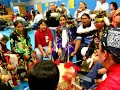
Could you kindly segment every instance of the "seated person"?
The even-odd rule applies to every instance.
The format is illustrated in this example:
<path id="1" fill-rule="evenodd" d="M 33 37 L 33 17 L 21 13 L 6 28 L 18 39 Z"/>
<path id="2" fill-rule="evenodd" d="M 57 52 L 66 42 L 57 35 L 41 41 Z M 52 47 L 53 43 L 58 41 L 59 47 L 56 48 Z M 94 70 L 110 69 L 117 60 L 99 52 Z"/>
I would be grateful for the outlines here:
<path id="1" fill-rule="evenodd" d="M 13 21 L 14 22 L 18 20 L 23 21 L 21 22 L 25 22 L 25 19 L 20 16 L 20 14 L 16 14 L 16 16 Z"/>
<path id="2" fill-rule="evenodd" d="M 80 34 L 78 33 L 82 31 L 80 30 L 86 29 L 91 27 L 95 27 L 94 23 L 92 22 L 90 16 L 87 14 L 83 14 L 81 17 L 82 25 L 78 27 L 77 31 L 77 35 L 76 39 L 75 48 L 73 52 L 72 51 L 71 56 L 74 56 L 76 53 L 77 61 L 80 61 L 77 63 L 80 67 L 80 65 L 82 62 L 83 55 L 82 57 L 81 53 L 81 49 L 84 47 L 88 47 L 92 40 L 95 32 L 97 32 L 95 30 L 97 29 L 95 28 L 91 31 L 87 31 L 86 33 L 82 33 Z"/>
<path id="3" fill-rule="evenodd" d="M 59 79 L 59 70 L 56 64 L 49 60 L 47 60 L 43 61 L 45 60 L 41 61 L 35 65 L 33 69 L 32 68 L 32 72 L 31 70 L 28 76 L 28 83 L 30 90 L 57 90 L 57 87 Z"/>
<path id="4" fill-rule="evenodd" d="M 64 61 L 66 61 L 70 59 L 71 61 L 72 59 L 71 54 L 74 50 L 75 46 L 76 30 L 77 30 L 76 26 L 73 24 L 69 24 L 67 23 L 67 19 L 65 15 L 61 15 L 59 20 L 60 26 L 57 27 L 56 36 L 57 45 L 56 43 L 57 46 L 53 49 L 53 52 L 52 52 L 54 60 L 58 59 L 58 58 Z"/>
<path id="5" fill-rule="evenodd" d="M 29 36 L 26 31 L 25 31 L 23 27 L 23 23 L 20 21 L 18 20 L 14 22 L 14 25 L 15 29 L 10 35 L 10 39 L 11 51 L 13 54 L 17 54 L 19 57 L 19 63 L 18 61 L 19 68 L 19 72 L 18 72 L 20 77 L 22 77 L 20 78 L 24 77 L 29 69 L 29 63 L 34 61 L 33 57 L 33 53 L 34 51 L 32 49 L 31 41 Z M 23 72 L 24 74 L 21 73 Z"/>
<path id="6" fill-rule="evenodd" d="M 47 27 L 46 20 L 43 20 L 43 19 L 38 22 L 39 29 L 36 31 L 35 36 L 35 50 L 37 54 L 38 59 L 41 60 L 42 60 L 42 57 L 47 58 L 51 60 L 52 49 L 52 45 L 53 39 L 52 34 L 49 28 Z"/>

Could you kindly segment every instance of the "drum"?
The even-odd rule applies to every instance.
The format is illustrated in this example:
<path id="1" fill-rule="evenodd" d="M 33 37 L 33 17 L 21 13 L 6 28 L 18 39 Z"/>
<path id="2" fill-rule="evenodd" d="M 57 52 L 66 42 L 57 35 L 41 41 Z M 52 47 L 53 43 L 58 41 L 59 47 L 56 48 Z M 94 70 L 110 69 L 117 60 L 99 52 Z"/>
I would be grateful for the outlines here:
<path id="1" fill-rule="evenodd" d="M 77 79 L 76 70 L 72 67 L 74 66 L 68 67 L 66 68 L 64 63 L 60 63 L 58 66 L 60 74 L 60 76 L 57 90 L 81 90 L 79 89 L 75 89 L 77 84 L 78 83 L 79 83 L 79 80 Z M 79 85 L 77 86 L 80 87 Z"/>

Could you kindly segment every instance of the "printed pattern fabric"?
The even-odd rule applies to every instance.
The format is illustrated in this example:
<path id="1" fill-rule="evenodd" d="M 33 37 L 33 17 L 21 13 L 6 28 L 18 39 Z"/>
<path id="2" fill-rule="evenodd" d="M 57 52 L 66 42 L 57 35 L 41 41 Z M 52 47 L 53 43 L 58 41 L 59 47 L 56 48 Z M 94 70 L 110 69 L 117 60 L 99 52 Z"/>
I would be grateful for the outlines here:
<path id="1" fill-rule="evenodd" d="M 73 42 L 75 40 L 76 36 L 76 27 L 74 26 L 69 26 L 71 25 L 68 26 L 67 24 L 67 26 L 63 28 L 63 27 L 59 26 L 58 28 L 57 26 L 56 37 L 56 47 L 53 48 L 53 52 L 52 55 L 53 53 L 53 58 L 56 59 L 58 58 L 56 58 L 57 56 L 56 55 L 58 51 L 59 48 L 61 48 L 63 53 L 62 58 L 65 59 L 66 59 L 71 56 L 69 55 L 74 51 L 75 45 Z M 67 37 L 66 35 L 67 39 L 67 42 L 64 48 L 62 45 L 62 33 L 63 29 L 65 30 L 66 28 L 67 35 L 66 33 Z"/>

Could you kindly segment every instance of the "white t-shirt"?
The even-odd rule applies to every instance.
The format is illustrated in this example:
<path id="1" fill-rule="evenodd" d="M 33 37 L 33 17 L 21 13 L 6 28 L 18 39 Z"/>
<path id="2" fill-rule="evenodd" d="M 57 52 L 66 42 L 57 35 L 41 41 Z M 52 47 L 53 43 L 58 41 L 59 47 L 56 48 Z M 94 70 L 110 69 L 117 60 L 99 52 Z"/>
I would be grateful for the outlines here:
<path id="1" fill-rule="evenodd" d="M 80 12 L 78 15 L 78 17 L 76 17 L 77 11 L 78 10 L 80 9 L 77 9 L 74 14 L 74 18 L 81 18 L 81 17 L 84 13 L 89 14 L 90 12 L 90 10 L 89 9 L 85 9 L 85 10 Z"/>
<path id="2" fill-rule="evenodd" d="M 19 16 L 15 17 L 17 18 L 14 18 L 13 22 L 17 21 L 18 20 L 23 21 L 21 22 L 25 22 L 25 19 Z"/>
<path id="3" fill-rule="evenodd" d="M 43 20 L 43 15 L 41 14 L 37 14 L 34 19 L 34 23 L 38 23 L 42 18 Z"/>
<path id="4" fill-rule="evenodd" d="M 109 8 L 109 4 L 107 2 L 103 3 L 102 3 L 99 1 L 96 2 L 96 6 L 95 10 L 100 10 L 107 11 Z"/>

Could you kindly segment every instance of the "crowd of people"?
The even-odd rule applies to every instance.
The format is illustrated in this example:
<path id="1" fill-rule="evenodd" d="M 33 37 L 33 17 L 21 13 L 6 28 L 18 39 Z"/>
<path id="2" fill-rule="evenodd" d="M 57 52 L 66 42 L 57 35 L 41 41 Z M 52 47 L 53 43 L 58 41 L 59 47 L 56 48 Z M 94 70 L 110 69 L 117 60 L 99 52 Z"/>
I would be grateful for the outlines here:
<path id="1" fill-rule="evenodd" d="M 83 82 L 79 84 L 83 89 L 92 90 L 119 90 L 120 86 L 119 79 L 120 57 L 120 41 L 119 37 L 120 31 L 120 10 L 116 2 L 111 2 L 110 5 L 104 0 L 97 0 L 96 5 L 94 11 L 89 10 L 84 2 L 79 2 L 79 8 L 75 12 L 73 18 L 70 14 L 70 11 L 65 7 L 65 3 L 62 3 L 58 8 L 52 1 L 50 4 L 50 9 L 43 15 L 36 11 L 36 16 L 34 10 L 35 9 L 31 9 L 32 21 L 33 21 L 32 28 L 36 30 L 34 38 L 35 38 L 35 48 L 32 48 L 31 40 L 28 34 L 26 29 L 24 29 L 24 25 L 26 20 L 18 14 L 16 16 L 13 20 L 14 29 L 12 33 L 11 33 L 9 37 L 0 33 L 0 81 L 1 79 L 0 86 L 1 90 L 3 90 L 2 85 L 6 85 L 7 90 L 13 90 L 10 88 L 19 84 L 22 80 L 27 81 L 30 88 L 30 90 L 37 90 L 38 88 L 42 90 L 57 90 L 57 86 L 59 82 L 60 73 L 58 67 L 54 62 L 59 59 L 61 63 L 72 62 L 74 56 L 76 56 L 76 60 L 75 65 L 82 68 L 83 63 L 87 63 L 89 70 L 85 77 L 91 78 L 91 82 L 83 80 Z M 6 44 L 8 41 L 10 37 L 10 41 L 11 51 L 7 48 Z M 47 58 L 49 60 L 43 60 L 43 58 Z M 108 12 L 109 6 L 110 8 L 110 12 Z M 76 72 L 79 73 L 81 72 Z"/>

